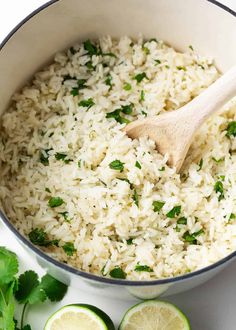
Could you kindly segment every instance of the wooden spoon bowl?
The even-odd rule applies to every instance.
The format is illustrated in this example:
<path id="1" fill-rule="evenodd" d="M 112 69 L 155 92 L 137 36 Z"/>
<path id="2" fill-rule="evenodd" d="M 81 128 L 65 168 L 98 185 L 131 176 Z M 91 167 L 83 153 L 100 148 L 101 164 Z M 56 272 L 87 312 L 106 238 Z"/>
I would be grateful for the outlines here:
<path id="1" fill-rule="evenodd" d="M 148 117 L 145 119 L 137 120 L 127 125 L 124 130 L 130 138 L 139 138 L 143 136 L 146 136 L 155 141 L 158 151 L 162 154 L 168 154 L 168 165 L 175 168 L 178 173 L 182 166 L 191 143 L 194 136 L 199 127 L 215 112 L 220 109 L 222 105 L 229 101 L 232 97 L 236 95 L 236 66 L 234 66 L 198 96 L 184 106 L 175 111 L 167 112 L 157 116 Z"/>

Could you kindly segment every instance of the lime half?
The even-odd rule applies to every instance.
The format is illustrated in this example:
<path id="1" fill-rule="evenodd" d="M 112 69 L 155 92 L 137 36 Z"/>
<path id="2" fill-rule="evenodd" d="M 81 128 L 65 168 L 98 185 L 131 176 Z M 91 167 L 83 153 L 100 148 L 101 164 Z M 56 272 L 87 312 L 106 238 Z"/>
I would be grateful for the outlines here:
<path id="1" fill-rule="evenodd" d="M 169 303 L 162 301 L 150 300 L 136 305 L 129 309 L 124 316 L 119 327 L 119 330 L 182 330 L 190 330 L 190 325 L 188 320 L 186 316 L 175 306 Z"/>
<path id="2" fill-rule="evenodd" d="M 94 306 L 85 304 L 75 304 L 71 305 L 68 305 L 60 309 L 51 316 L 48 320 L 43 330 L 105 330 L 115 330 L 114 324 L 108 315 L 101 310 Z"/>

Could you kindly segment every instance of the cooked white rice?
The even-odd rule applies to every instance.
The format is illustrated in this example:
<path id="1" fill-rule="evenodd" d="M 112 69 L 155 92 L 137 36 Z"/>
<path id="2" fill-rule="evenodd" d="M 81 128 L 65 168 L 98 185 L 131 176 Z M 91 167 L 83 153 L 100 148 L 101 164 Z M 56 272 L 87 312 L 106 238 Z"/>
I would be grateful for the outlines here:
<path id="1" fill-rule="evenodd" d="M 226 136 L 228 123 L 236 119 L 234 102 L 228 105 L 226 111 L 211 118 L 197 134 L 191 147 L 181 175 L 166 165 L 168 155 L 163 157 L 155 149 L 154 142 L 145 138 L 139 140 L 131 140 L 121 131 L 125 124 L 120 124 L 113 118 L 106 118 L 106 114 L 127 105 L 133 104 L 131 115 L 120 112 L 120 116 L 132 121 L 136 119 L 176 109 L 188 102 L 213 82 L 219 75 L 211 59 L 199 56 L 190 46 L 186 53 L 180 53 L 160 41 L 148 41 L 144 43 L 141 38 L 136 42 L 125 36 L 118 41 L 105 36 L 99 40 L 102 53 L 112 53 L 116 55 L 89 55 L 82 44 L 75 45 L 73 49 L 57 55 L 53 64 L 35 75 L 33 82 L 13 97 L 12 107 L 3 115 L 0 148 L 1 171 L 0 176 L 1 181 L 0 196 L 3 210 L 19 231 L 27 237 L 32 230 L 42 228 L 48 240 L 59 240 L 58 247 L 54 245 L 41 248 L 53 257 L 81 270 L 107 276 L 116 267 L 120 267 L 129 279 L 151 279 L 175 276 L 204 267 L 224 257 L 236 249 L 236 222 L 234 218 L 236 211 L 236 138 Z M 70 91 L 77 86 L 77 79 L 85 79 L 86 88 L 80 88 L 78 95 L 73 96 Z M 61 197 L 64 203 L 60 206 L 52 208 L 48 203 L 51 197 Z M 123 171 L 110 168 L 110 163 L 116 159 L 124 163 Z M 94 104 L 90 108 L 77 105 L 83 100 L 93 99 Z M 176 206 L 181 206 L 180 213 L 171 218 L 166 215 Z M 165 202 L 160 212 L 154 212 L 153 201 Z M 139 84 L 134 77 L 141 72 L 147 76 Z M 65 247 L 65 243 L 72 243 L 71 257 Z"/>

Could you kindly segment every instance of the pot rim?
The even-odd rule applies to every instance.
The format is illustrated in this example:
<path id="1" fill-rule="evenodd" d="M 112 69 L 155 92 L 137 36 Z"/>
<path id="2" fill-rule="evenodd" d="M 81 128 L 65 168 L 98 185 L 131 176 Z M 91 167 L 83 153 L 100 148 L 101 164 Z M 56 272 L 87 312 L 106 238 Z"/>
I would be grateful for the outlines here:
<path id="1" fill-rule="evenodd" d="M 38 248 L 34 245 L 21 234 L 7 218 L 0 209 L 0 219 L 6 226 L 16 237 L 21 243 L 29 249 L 27 250 L 33 250 L 34 253 L 49 263 L 65 271 L 88 280 L 91 280 L 105 284 L 128 286 L 136 287 L 136 286 L 140 287 L 149 286 L 169 284 L 174 284 L 174 283 L 193 278 L 199 275 L 203 275 L 209 271 L 217 268 L 236 257 L 236 251 L 233 252 L 216 262 L 210 265 L 195 271 L 178 276 L 174 277 L 160 279 L 156 280 L 140 281 L 136 280 L 116 279 L 108 278 L 97 275 L 90 273 L 85 272 L 70 266 L 59 261 L 51 257 Z M 61 0 L 50 0 L 32 12 L 16 25 L 3 40 L 0 44 L 0 52 L 14 34 L 27 22 L 36 15 L 50 6 L 60 1 Z M 236 12 L 225 5 L 215 0 L 204 0 L 219 7 L 223 10 L 234 16 L 236 19 Z"/>

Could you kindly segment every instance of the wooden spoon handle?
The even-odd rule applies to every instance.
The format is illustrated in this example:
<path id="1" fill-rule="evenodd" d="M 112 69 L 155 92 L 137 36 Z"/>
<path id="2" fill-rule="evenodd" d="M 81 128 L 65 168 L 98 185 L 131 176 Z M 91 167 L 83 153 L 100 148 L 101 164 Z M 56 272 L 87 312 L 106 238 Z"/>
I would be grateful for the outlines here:
<path id="1" fill-rule="evenodd" d="M 180 112 L 183 111 L 185 112 L 187 110 L 190 116 L 194 118 L 195 124 L 195 129 L 201 125 L 208 117 L 218 110 L 228 101 L 234 96 L 236 95 L 236 66 L 234 66 L 198 96 L 185 106 L 180 109 Z"/>

